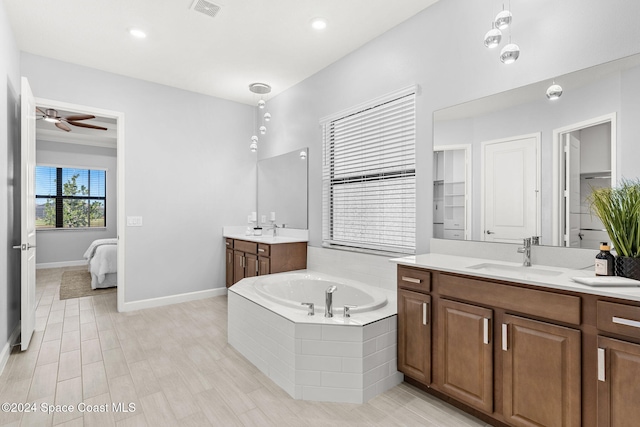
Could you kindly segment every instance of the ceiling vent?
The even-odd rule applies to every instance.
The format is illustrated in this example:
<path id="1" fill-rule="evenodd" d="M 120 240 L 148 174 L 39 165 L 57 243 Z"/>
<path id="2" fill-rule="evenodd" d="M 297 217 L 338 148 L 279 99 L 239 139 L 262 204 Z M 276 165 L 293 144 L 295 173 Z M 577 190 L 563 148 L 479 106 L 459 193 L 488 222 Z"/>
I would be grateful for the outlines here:
<path id="1" fill-rule="evenodd" d="M 211 17 L 215 17 L 219 11 L 220 11 L 221 7 L 215 4 L 205 0 L 195 0 L 192 5 L 191 9 L 204 14 Z"/>

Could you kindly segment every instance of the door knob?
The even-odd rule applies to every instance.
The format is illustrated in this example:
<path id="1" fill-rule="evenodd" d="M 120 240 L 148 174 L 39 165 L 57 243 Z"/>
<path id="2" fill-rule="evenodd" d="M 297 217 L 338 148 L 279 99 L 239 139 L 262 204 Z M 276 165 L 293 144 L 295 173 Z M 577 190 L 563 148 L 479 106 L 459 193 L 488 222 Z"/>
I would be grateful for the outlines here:
<path id="1" fill-rule="evenodd" d="M 488 234 L 494 234 L 496 233 L 489 230 L 486 230 L 485 233 Z"/>

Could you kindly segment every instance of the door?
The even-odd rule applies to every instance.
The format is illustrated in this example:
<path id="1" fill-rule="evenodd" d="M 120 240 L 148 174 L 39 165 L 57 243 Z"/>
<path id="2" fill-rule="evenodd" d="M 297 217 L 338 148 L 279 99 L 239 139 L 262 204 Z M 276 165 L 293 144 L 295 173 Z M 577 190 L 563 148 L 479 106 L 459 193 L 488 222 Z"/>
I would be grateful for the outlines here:
<path id="1" fill-rule="evenodd" d="M 245 277 L 245 256 L 244 252 L 234 250 L 234 254 L 233 281 L 234 284 L 241 280 Z"/>
<path id="2" fill-rule="evenodd" d="M 35 319 L 36 305 L 35 294 L 36 280 L 35 276 L 36 266 L 35 198 L 35 148 L 36 143 L 35 134 L 36 106 L 34 97 L 27 79 L 22 76 L 21 85 L 21 228 L 21 239 L 19 248 L 21 252 L 21 350 L 27 349 L 35 328 Z"/>
<path id="3" fill-rule="evenodd" d="M 580 140 L 572 133 L 568 133 L 564 135 L 565 137 L 564 147 L 565 155 L 565 192 L 564 196 L 565 204 L 564 210 L 565 212 L 565 246 L 577 248 L 581 248 L 580 221 L 581 202 L 580 189 Z"/>
<path id="4" fill-rule="evenodd" d="M 427 385 L 431 383 L 431 325 L 430 314 L 431 296 L 424 294 L 398 289 L 398 370 L 410 377 Z"/>
<path id="5" fill-rule="evenodd" d="M 253 254 L 248 254 L 248 252 L 245 256 L 245 277 L 254 277 L 258 275 L 258 270 L 259 268 L 258 263 L 258 259 L 257 255 Z"/>
<path id="6" fill-rule="evenodd" d="M 482 186 L 483 226 L 483 240 L 510 243 L 522 243 L 523 238 L 539 235 L 538 229 L 539 211 L 538 186 L 539 153 L 537 136 L 527 136 L 506 140 L 483 143 Z"/>
<path id="7" fill-rule="evenodd" d="M 492 310 L 468 304 L 441 299 L 438 308 L 438 352 L 439 377 L 437 381 L 443 391 L 460 400 L 476 408 L 489 412 L 493 412 L 493 348 L 491 336 Z"/>
<path id="8" fill-rule="evenodd" d="M 598 426 L 609 427 L 636 426 L 640 417 L 640 381 L 640 345 L 632 343 L 598 336 L 598 343 L 598 411 Z"/>
<path id="9" fill-rule="evenodd" d="M 515 426 L 580 427 L 581 423 L 581 331 L 506 314 L 502 329 L 503 381 L 503 414 L 507 423 Z"/>

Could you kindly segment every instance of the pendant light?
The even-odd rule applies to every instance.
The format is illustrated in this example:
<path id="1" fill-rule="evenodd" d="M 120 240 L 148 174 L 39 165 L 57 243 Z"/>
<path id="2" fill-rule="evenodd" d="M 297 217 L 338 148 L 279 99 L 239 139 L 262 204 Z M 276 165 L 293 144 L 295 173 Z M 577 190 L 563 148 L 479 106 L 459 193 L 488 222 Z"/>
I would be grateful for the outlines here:
<path id="1" fill-rule="evenodd" d="M 520 49 L 518 45 L 511 42 L 511 39 L 510 43 L 505 46 L 501 51 L 500 56 L 500 60 L 505 64 L 511 64 L 516 61 L 519 57 L 520 53 Z"/>
<path id="2" fill-rule="evenodd" d="M 494 21 L 495 25 L 495 27 L 501 30 L 503 30 L 509 27 L 512 21 L 512 14 L 509 10 L 505 10 L 504 7 L 504 3 L 503 6 L 503 10 L 497 14 Z"/>
<path id="3" fill-rule="evenodd" d="M 562 95 L 563 91 L 562 87 L 553 81 L 552 85 L 547 89 L 546 93 L 546 97 L 550 100 L 554 100 L 558 99 Z"/>
<path id="4" fill-rule="evenodd" d="M 271 86 L 267 84 L 263 83 L 253 83 L 249 85 L 250 91 L 255 94 L 262 96 L 271 92 Z M 269 122 L 272 116 L 268 112 L 261 116 L 262 123 L 258 130 L 261 135 L 265 135 L 267 130 L 267 129 L 263 122 Z M 252 152 L 256 152 L 258 148 L 258 136 L 254 134 L 251 138 L 251 142 L 249 147 Z M 266 108 L 266 103 L 264 99 L 260 98 L 257 104 L 258 109 L 262 110 Z M 255 112 L 254 130 L 257 126 L 257 117 L 258 111 Z"/>
<path id="5" fill-rule="evenodd" d="M 495 22 L 492 22 L 492 29 L 488 31 L 485 35 L 484 40 L 484 44 L 486 48 L 492 49 L 496 47 L 500 44 L 502 37 L 502 33 L 499 29 L 495 28 Z"/>

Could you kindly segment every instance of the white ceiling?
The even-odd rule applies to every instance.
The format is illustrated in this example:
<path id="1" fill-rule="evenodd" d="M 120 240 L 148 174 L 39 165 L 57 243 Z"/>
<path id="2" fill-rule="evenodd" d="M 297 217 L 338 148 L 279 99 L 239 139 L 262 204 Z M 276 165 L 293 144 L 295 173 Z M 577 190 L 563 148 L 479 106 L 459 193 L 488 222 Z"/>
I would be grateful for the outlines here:
<path id="1" fill-rule="evenodd" d="M 404 0 L 394 2 L 383 0 L 212 0 L 222 8 L 214 18 L 190 9 L 195 0 L 111 0 L 102 2 L 91 0 L 3 0 L 19 47 L 23 51 L 81 65 L 227 99 L 250 104 L 255 102 L 255 97 L 248 89 L 249 83 L 262 82 L 272 85 L 272 97 L 310 76 L 432 4 L 438 0 Z M 312 30 L 310 20 L 321 16 L 329 22 L 324 31 Z M 143 29 L 149 35 L 144 39 L 135 39 L 127 31 L 133 27 Z"/>

